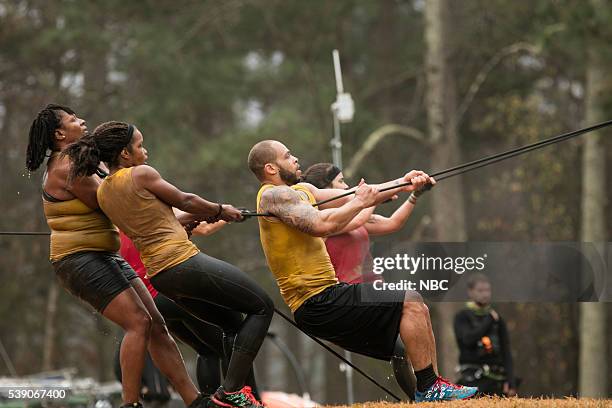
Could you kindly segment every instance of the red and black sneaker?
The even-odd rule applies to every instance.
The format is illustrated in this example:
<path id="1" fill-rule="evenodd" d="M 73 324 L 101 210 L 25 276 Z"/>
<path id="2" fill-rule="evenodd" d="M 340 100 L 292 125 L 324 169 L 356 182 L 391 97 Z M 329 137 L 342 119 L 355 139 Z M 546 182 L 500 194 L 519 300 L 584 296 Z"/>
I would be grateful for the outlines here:
<path id="1" fill-rule="evenodd" d="M 195 400 L 191 402 L 189 406 L 186 408 L 208 408 L 210 401 L 210 396 L 206 395 L 200 393 Z"/>
<path id="2" fill-rule="evenodd" d="M 232 407 L 259 408 L 265 407 L 265 405 L 257 400 L 252 393 L 251 387 L 245 385 L 241 390 L 233 392 L 226 392 L 221 385 L 215 393 L 211 395 L 211 402 L 216 406 L 229 408 Z"/>

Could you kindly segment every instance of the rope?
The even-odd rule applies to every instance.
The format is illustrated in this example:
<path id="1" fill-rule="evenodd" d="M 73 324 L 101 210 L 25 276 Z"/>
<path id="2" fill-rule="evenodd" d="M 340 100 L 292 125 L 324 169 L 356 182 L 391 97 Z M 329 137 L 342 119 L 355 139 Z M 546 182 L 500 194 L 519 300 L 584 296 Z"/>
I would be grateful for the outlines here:
<path id="1" fill-rule="evenodd" d="M 516 148 L 479 159 L 459 165 L 434 173 L 430 175 L 440 181 L 484 167 L 536 150 L 558 143 L 562 142 L 581 135 L 612 125 L 612 120 L 608 120 L 588 127 L 548 138 L 537 142 Z M 352 189 L 342 194 L 313 204 L 314 207 L 318 207 L 329 202 L 354 194 L 357 189 Z M 263 216 L 275 216 L 270 213 L 260 213 L 245 209 L 240 209 L 242 214 L 245 218 Z M 0 235 L 48 235 L 48 232 L 0 232 Z M 400 184 L 384 188 L 378 191 L 382 192 L 411 185 L 411 182 L 400 183 Z"/>
<path id="2" fill-rule="evenodd" d="M 430 175 L 439 181 L 462 174 L 526 153 L 554 144 L 559 143 L 584 134 L 612 125 L 612 120 L 608 120 L 585 128 L 555 136 L 530 144 L 492 155 L 443 170 Z M 314 208 L 332 201 L 354 194 L 357 189 L 352 189 L 342 194 L 313 204 Z M 273 214 L 267 213 L 260 213 L 248 211 L 243 211 L 244 217 L 259 216 L 274 216 Z M 381 189 L 379 192 L 383 192 L 394 189 L 407 186 L 413 184 L 410 182 L 407 182 Z"/>
<path id="3" fill-rule="evenodd" d="M 24 232 L 18 231 L 20 232 L 14 231 L 0 231 L 0 236 L 6 236 L 4 235 L 16 236 L 14 235 L 21 236 L 41 236 L 50 235 L 50 232 L 38 231 L 28 232 Z"/>

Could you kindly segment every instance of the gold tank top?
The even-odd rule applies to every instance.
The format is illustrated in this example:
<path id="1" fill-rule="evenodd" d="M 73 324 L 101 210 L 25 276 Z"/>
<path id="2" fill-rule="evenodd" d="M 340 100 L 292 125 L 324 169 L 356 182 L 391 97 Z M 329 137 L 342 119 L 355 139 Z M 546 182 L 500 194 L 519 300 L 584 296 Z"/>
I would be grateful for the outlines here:
<path id="1" fill-rule="evenodd" d="M 71 200 L 54 202 L 43 199 L 44 214 L 51 232 L 50 241 L 50 262 L 57 262 L 68 255 L 85 251 L 97 251 L 118 252 L 120 245 L 118 230 L 100 210 L 92 210 L 77 198 Z"/>
<path id="2" fill-rule="evenodd" d="M 259 217 L 260 240 L 270 269 L 274 275 L 285 303 L 286 303 L 294 313 L 307 299 L 338 283 L 335 272 L 326 249 L 324 241 L 321 237 L 314 237 L 285 224 L 278 219 Z M 314 204 L 316 200 L 306 186 L 295 185 L 290 188 L 303 193 L 308 197 L 300 196 L 302 200 Z M 260 203 L 263 192 L 275 186 L 267 184 L 261 187 L 257 196 L 257 209 L 260 213 Z"/>
<path id="3" fill-rule="evenodd" d="M 104 179 L 97 191 L 97 196 L 100 207 L 113 223 L 131 239 L 139 251 L 143 263 L 147 270 L 147 276 L 151 277 L 158 273 L 181 263 L 199 253 L 198 248 L 190 241 L 184 228 L 177 219 L 170 206 L 160 200 L 156 196 L 145 189 L 138 188 L 134 183 L 132 177 L 133 167 L 122 169 Z"/>

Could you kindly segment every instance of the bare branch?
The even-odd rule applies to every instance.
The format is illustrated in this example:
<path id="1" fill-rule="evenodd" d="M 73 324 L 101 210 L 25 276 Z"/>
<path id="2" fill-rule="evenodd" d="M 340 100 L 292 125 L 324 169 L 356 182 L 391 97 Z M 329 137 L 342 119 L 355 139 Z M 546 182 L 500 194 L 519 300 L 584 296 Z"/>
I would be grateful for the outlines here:
<path id="1" fill-rule="evenodd" d="M 351 177 L 358 168 L 363 160 L 377 145 L 385 137 L 392 134 L 398 134 L 412 138 L 422 144 L 429 145 L 423 133 L 419 130 L 415 128 L 393 124 L 386 124 L 370 134 L 357 152 L 352 158 L 349 165 L 342 171 L 346 177 Z"/>
<path id="2" fill-rule="evenodd" d="M 461 122 L 464 115 L 471 104 L 475 96 L 491 71 L 500 63 L 503 58 L 519 52 L 526 52 L 533 55 L 538 55 L 541 51 L 540 47 L 524 42 L 519 42 L 503 48 L 490 59 L 482 68 L 470 86 L 467 93 L 457 111 L 457 127 Z"/>

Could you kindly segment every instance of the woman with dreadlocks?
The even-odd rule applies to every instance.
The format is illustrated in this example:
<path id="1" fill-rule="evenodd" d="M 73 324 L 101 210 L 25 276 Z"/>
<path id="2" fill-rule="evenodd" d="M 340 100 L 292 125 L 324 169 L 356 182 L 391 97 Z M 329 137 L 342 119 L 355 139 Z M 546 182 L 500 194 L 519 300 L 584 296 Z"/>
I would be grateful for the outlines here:
<path id="1" fill-rule="evenodd" d="M 97 196 L 101 209 L 135 244 L 154 288 L 196 317 L 221 327 L 225 333 L 235 333 L 232 352 L 226 376 L 222 385 L 211 397 L 211 403 L 223 407 L 261 407 L 248 386 L 244 385 L 255 357 L 266 335 L 273 313 L 273 303 L 263 289 L 246 274 L 229 264 L 201 253 L 188 237 L 172 211 L 174 207 L 191 214 L 196 221 L 239 221 L 243 218 L 240 211 L 230 205 L 210 202 L 196 195 L 183 192 L 163 179 L 157 171 L 146 164 L 147 152 L 143 145 L 143 134 L 132 125 L 121 122 L 106 122 L 97 127 L 92 135 L 84 137 L 66 150 L 73 163 L 70 174 L 73 179 L 93 175 L 101 161 L 109 166 L 110 174 L 100 185 Z"/>
<path id="2" fill-rule="evenodd" d="M 77 117 L 74 111 L 67 106 L 49 105 L 35 117 L 30 129 L 26 157 L 26 168 L 31 171 L 37 170 L 48 156 L 42 189 L 44 212 L 51 232 L 50 245 L 50 258 L 59 282 L 72 294 L 89 304 L 105 317 L 122 327 L 126 332 L 120 354 L 121 367 L 123 372 L 123 407 L 141 407 L 139 400 L 141 375 L 147 347 L 161 371 L 168 377 L 176 390 L 190 407 L 204 407 L 205 401 L 189 378 L 179 351 L 153 301 L 146 288 L 129 265 L 118 255 L 120 235 L 109 219 L 100 211 L 96 194 L 101 180 L 98 176 L 106 170 L 96 166 L 90 175 L 69 179 L 70 160 L 62 154 L 72 144 L 82 139 L 87 130 L 85 121 Z"/>

